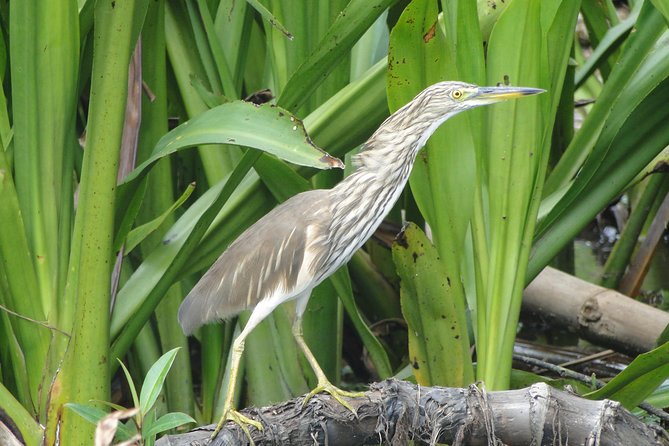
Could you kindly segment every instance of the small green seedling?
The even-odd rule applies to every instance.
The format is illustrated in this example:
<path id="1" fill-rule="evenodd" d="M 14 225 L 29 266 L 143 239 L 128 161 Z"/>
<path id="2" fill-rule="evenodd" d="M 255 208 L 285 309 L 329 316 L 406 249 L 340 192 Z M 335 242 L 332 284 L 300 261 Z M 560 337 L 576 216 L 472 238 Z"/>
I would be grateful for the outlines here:
<path id="1" fill-rule="evenodd" d="M 188 423 L 195 423 L 194 419 L 188 415 L 180 412 L 175 412 L 166 414 L 157 419 L 154 408 L 155 403 L 162 389 L 166 377 L 178 351 L 178 347 L 164 354 L 152 365 L 145 378 L 139 398 L 133 381 L 128 370 L 123 363 L 119 361 L 128 381 L 135 409 L 126 409 L 113 403 L 101 402 L 115 409 L 114 416 L 93 405 L 69 403 L 65 405 L 88 421 L 97 425 L 96 436 L 96 441 L 106 433 L 109 437 L 109 425 L 116 429 L 111 436 L 122 442 L 131 441 L 136 441 L 145 446 L 154 446 L 157 434 Z M 131 418 L 132 422 L 118 424 L 118 419 Z M 112 438 L 102 443 L 103 444 L 110 444 Z"/>

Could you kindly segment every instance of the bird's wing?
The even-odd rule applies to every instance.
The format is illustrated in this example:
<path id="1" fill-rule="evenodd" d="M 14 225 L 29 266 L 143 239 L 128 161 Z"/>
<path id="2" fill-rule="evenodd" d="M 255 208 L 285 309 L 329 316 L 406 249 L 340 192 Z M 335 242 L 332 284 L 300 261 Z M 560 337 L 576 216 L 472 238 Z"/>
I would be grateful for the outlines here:
<path id="1" fill-rule="evenodd" d="M 263 299 L 283 293 L 287 301 L 301 291 L 310 275 L 304 269 L 315 267 L 306 249 L 315 232 L 320 230 L 323 210 L 328 208 L 320 198 L 324 198 L 327 191 L 317 190 L 296 195 L 274 209 L 240 235 L 216 261 L 190 292 L 179 309 L 179 321 L 185 333 L 190 334 L 204 324 L 233 317 L 243 310 L 254 307 Z"/>

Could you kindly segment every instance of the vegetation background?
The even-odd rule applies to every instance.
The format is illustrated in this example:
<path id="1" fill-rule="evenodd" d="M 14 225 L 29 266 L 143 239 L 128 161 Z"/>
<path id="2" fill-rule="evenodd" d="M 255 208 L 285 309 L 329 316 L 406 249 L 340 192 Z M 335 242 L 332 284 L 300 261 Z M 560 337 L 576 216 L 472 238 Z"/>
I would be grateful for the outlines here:
<path id="1" fill-rule="evenodd" d="M 665 162 L 669 135 L 669 1 L 638 0 L 616 5 L 610 0 L 514 0 L 510 1 L 290 0 L 0 0 L 0 286 L 0 408 L 11 417 L 27 444 L 90 444 L 94 426 L 63 404 L 108 401 L 126 404 L 117 358 L 123 358 L 137 384 L 163 353 L 180 346 L 160 399 L 146 417 L 154 421 L 167 412 L 187 412 L 201 424 L 214 421 L 226 384 L 226 362 L 237 321 L 206 327 L 189 343 L 176 322 L 176 310 L 189 288 L 237 235 L 275 205 L 300 191 L 333 186 L 349 171 L 313 169 L 328 167 L 303 133 L 332 155 L 347 159 L 387 116 L 425 87 L 440 80 L 455 79 L 484 85 L 507 84 L 545 88 L 547 94 L 465 113 L 443 125 L 419 157 L 408 188 L 388 221 L 418 223 L 405 231 L 407 246 L 388 249 L 374 240 L 313 294 L 305 320 L 305 336 L 331 380 L 357 385 L 399 374 L 425 384 L 460 386 L 482 379 L 491 390 L 513 386 L 510 368 L 524 286 L 557 256 L 566 259 L 574 239 L 601 211 L 624 194 L 649 206 L 631 205 L 636 225 L 622 236 L 603 277 L 609 287 L 617 287 L 641 232 L 655 219 L 669 185 L 665 174 L 648 175 Z M 244 379 L 238 382 L 240 406 L 266 404 L 306 392 L 315 383 L 290 334 L 290 308 L 282 308 L 255 330 L 246 345 Z M 630 408 L 651 394 L 669 374 L 662 348 L 652 355 L 657 367 L 629 374 L 623 384 L 635 393 L 598 392 L 597 397 L 617 397 Z M 266 90 L 271 90 L 273 107 L 234 102 Z M 575 132 L 574 102 L 595 97 L 596 102 L 578 110 L 583 118 Z M 575 37 L 578 22 L 592 45 L 588 52 Z M 472 363 L 470 344 L 476 345 L 476 368 Z M 409 261 L 418 252 L 422 262 Z"/>

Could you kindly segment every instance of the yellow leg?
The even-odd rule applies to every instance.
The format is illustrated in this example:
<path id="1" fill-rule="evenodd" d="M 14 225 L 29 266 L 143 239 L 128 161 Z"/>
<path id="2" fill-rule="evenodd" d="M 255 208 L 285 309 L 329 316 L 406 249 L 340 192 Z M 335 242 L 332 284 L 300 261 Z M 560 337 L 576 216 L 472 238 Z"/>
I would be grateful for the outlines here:
<path id="1" fill-rule="evenodd" d="M 251 419 L 234 410 L 233 405 L 234 391 L 241 357 L 244 350 L 244 342 L 245 334 L 244 332 L 233 342 L 231 360 L 231 368 L 228 383 L 228 388 L 224 404 L 222 416 L 210 438 L 214 439 L 226 421 L 230 420 L 239 425 L 246 435 L 252 445 L 254 444 L 249 430 L 248 425 L 254 426 L 257 430 L 263 430 L 263 425 L 259 422 Z"/>
<path id="2" fill-rule="evenodd" d="M 327 378 L 325 374 L 320 367 L 316 359 L 304 340 L 301 323 L 301 319 L 298 315 L 293 326 L 293 334 L 297 343 L 303 352 L 318 380 L 317 386 L 305 397 L 302 407 L 306 406 L 309 400 L 316 394 L 322 392 L 327 392 L 341 404 L 357 416 L 356 410 L 342 397 L 359 397 L 364 396 L 364 392 L 351 392 L 340 389 L 332 384 Z"/>

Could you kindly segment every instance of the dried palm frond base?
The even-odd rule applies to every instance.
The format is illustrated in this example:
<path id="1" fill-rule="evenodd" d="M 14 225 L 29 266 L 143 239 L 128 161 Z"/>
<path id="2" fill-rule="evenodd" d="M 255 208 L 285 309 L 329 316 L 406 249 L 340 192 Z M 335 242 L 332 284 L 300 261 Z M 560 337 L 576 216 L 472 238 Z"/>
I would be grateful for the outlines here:
<path id="1" fill-rule="evenodd" d="M 662 428 L 646 425 L 617 403 L 609 400 L 591 401 L 565 391 L 556 390 L 541 382 L 520 390 L 488 392 L 477 387 L 460 388 L 423 387 L 403 381 L 388 380 L 372 385 L 364 397 L 351 399 L 350 403 L 357 412 L 357 418 L 328 395 L 319 394 L 302 410 L 302 397 L 269 407 L 244 410 L 243 414 L 261 422 L 265 430 L 250 429 L 256 445 L 353 445 L 376 444 L 405 445 L 414 440 L 415 444 L 488 445 L 669 445 L 669 436 Z M 206 445 L 213 425 L 189 433 L 164 437 L 156 445 Z M 211 445 L 248 445 L 248 439 L 239 427 L 228 422 Z"/>

